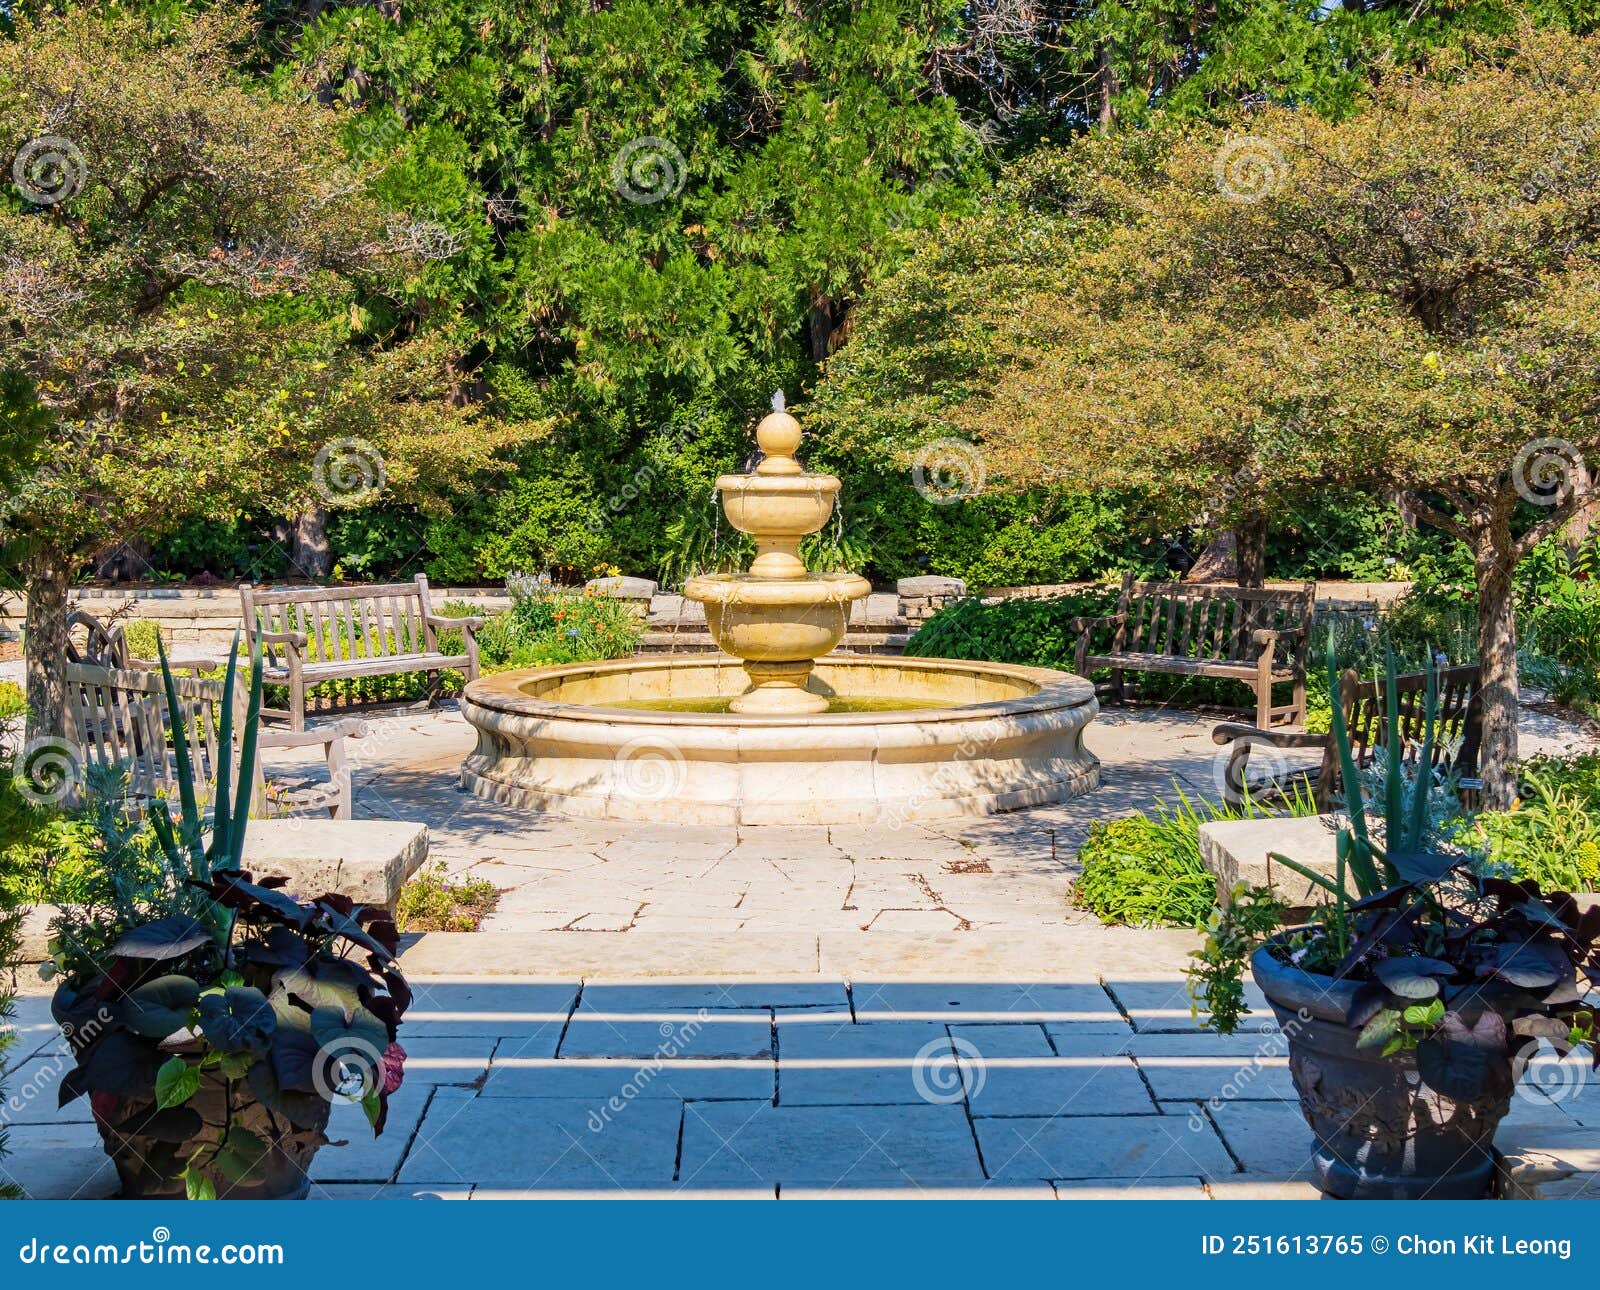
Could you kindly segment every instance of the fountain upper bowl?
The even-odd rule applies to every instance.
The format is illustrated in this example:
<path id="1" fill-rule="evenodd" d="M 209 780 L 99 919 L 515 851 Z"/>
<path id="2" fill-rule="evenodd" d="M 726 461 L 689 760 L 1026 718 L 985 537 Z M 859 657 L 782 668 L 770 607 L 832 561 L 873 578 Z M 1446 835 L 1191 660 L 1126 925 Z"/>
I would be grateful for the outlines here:
<path id="1" fill-rule="evenodd" d="M 818 531 L 828 522 L 841 484 L 837 477 L 818 474 L 781 475 L 721 475 L 717 481 L 724 513 L 732 526 L 740 532 L 761 536 L 799 538 Z"/>

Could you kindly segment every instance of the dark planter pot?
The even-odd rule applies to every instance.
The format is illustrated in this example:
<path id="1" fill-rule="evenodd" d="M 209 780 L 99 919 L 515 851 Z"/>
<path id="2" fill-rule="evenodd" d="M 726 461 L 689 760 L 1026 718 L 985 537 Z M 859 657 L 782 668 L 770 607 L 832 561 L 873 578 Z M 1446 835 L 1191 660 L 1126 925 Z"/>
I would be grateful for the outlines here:
<path id="1" fill-rule="evenodd" d="M 174 1142 L 163 1136 L 119 1129 L 154 1106 L 153 1095 L 106 1099 L 106 1118 L 96 1117 L 103 1144 L 118 1173 L 123 1199 L 181 1199 L 186 1195 L 183 1180 L 171 1177 L 195 1149 L 213 1140 L 199 1136 Z M 280 1116 L 273 1118 L 242 1082 L 234 1086 L 231 1105 L 233 1123 L 254 1132 L 269 1148 L 250 1181 L 218 1185 L 218 1199 L 247 1200 L 304 1199 L 310 1190 L 309 1172 L 314 1156 L 326 1139 L 322 1131 L 293 1128 Z M 220 1080 L 212 1080 L 208 1071 L 205 1083 L 187 1104 L 207 1122 L 219 1123 L 226 1113 L 227 1100 Z"/>
<path id="2" fill-rule="evenodd" d="M 1279 962 L 1265 946 L 1252 957 L 1252 975 L 1268 999 L 1288 1040 L 1290 1066 L 1303 1114 L 1314 1135 L 1317 1183 L 1326 1195 L 1341 1199 L 1481 1199 L 1490 1193 L 1494 1172 L 1493 1138 L 1508 1109 L 1513 1086 L 1509 1076 L 1489 1066 L 1478 1075 L 1468 1070 L 1454 1097 L 1421 1083 L 1414 1051 L 1381 1057 L 1381 1048 L 1356 1048 L 1360 1028 L 1348 1022 L 1360 985 L 1319 975 Z M 1469 1025 L 1477 1018 L 1471 1008 L 1460 1009 Z"/>

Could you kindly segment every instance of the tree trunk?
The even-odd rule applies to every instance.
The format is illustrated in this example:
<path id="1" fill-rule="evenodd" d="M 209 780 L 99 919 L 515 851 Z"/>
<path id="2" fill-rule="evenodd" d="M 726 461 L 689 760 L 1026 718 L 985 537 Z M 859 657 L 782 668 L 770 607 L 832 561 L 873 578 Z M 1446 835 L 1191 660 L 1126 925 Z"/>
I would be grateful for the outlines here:
<path id="1" fill-rule="evenodd" d="M 324 579 L 330 575 L 332 567 L 331 551 L 326 528 L 327 512 L 322 506 L 311 504 L 294 521 L 291 543 L 290 559 L 294 570 L 298 575 L 315 579 Z"/>
<path id="2" fill-rule="evenodd" d="M 1251 511 L 1239 516 L 1234 529 L 1238 585 L 1249 588 L 1263 587 L 1265 577 L 1268 519 L 1266 513 L 1261 511 Z"/>
<path id="3" fill-rule="evenodd" d="M 1478 604 L 1482 730 L 1478 769 L 1483 781 L 1482 804 L 1486 810 L 1507 810 L 1515 796 L 1518 753 L 1518 715 L 1519 691 L 1516 636 L 1513 544 L 1509 525 L 1502 516 L 1474 526 L 1472 536 Z"/>
<path id="4" fill-rule="evenodd" d="M 1109 46 L 1104 46 L 1100 51 L 1096 76 L 1098 95 L 1098 127 L 1108 133 L 1115 123 L 1114 97 L 1116 90 L 1116 78 Z"/>
<path id="5" fill-rule="evenodd" d="M 30 743 L 38 739 L 59 738 L 64 735 L 66 691 L 64 673 L 68 635 L 67 625 L 70 566 L 65 559 L 40 552 L 25 561 L 24 572 L 27 601 L 25 649 L 27 720 L 25 740 Z"/>

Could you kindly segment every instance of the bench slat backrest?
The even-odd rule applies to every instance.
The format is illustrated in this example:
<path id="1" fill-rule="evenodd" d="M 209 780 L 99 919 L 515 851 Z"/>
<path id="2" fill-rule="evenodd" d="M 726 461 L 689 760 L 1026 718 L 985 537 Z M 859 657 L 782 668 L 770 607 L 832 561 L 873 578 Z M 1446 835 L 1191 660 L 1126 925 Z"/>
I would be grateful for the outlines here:
<path id="1" fill-rule="evenodd" d="M 66 666 L 68 738 L 76 745 L 87 766 L 127 766 L 130 794 L 141 799 L 177 791 L 176 765 L 171 744 L 172 721 L 162 673 L 141 669 L 118 669 L 68 661 Z M 175 675 L 173 682 L 193 766 L 198 796 L 216 779 L 220 757 L 233 754 L 219 747 L 223 682 L 214 679 Z M 242 729 L 243 714 L 235 694 L 235 731 Z"/>
<path id="2" fill-rule="evenodd" d="M 1438 671 L 1438 711 L 1433 765 L 1456 769 L 1469 775 L 1475 772 L 1477 755 L 1479 666 L 1462 665 Z M 1373 749 L 1387 745 L 1386 679 L 1362 679 L 1354 669 L 1347 669 L 1340 680 L 1340 701 L 1350 735 L 1352 752 L 1358 765 L 1366 763 Z M 1426 672 L 1400 674 L 1395 680 L 1401 739 L 1408 754 L 1416 754 L 1422 738 L 1426 712 Z"/>
<path id="3" fill-rule="evenodd" d="M 1113 643 L 1113 652 L 1128 652 L 1232 662 L 1253 662 L 1260 652 L 1253 640 L 1254 631 L 1308 629 L 1288 650 L 1293 657 L 1302 657 L 1314 606 L 1314 584 L 1304 584 L 1298 589 L 1242 588 L 1228 585 L 1138 582 L 1130 575 L 1123 578 L 1118 609 L 1127 616 Z"/>
<path id="4" fill-rule="evenodd" d="M 413 582 L 337 588 L 300 587 L 265 590 L 245 585 L 239 589 L 247 632 L 253 637 L 255 632 L 302 632 L 308 640 L 302 656 L 307 663 L 380 658 L 434 651 L 434 631 L 426 619 L 433 613 L 426 576 L 418 575 Z"/>

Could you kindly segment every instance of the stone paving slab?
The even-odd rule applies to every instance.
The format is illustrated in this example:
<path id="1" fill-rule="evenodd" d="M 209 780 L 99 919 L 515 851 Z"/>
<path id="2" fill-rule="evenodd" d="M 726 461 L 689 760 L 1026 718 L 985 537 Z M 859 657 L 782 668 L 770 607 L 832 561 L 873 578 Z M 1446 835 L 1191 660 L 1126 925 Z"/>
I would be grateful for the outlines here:
<path id="1" fill-rule="evenodd" d="M 785 1010 L 823 1009 L 849 1012 L 849 995 L 844 981 L 822 981 L 814 977 L 798 977 L 791 980 L 774 980 L 758 982 L 677 980 L 643 985 L 636 981 L 591 978 L 584 983 L 581 1009 L 605 1013 L 652 1012 L 689 1012 L 755 1008 Z"/>
<path id="2" fill-rule="evenodd" d="M 783 1182 L 786 1177 L 807 1180 L 826 1178 L 838 1185 L 914 1186 L 923 1182 L 985 1182 L 966 1114 L 958 1104 L 879 1107 L 787 1106 L 730 1102 L 688 1105 L 685 1109 L 680 1180 L 693 1184 Z"/>
<path id="3" fill-rule="evenodd" d="M 559 1058 L 549 1059 L 512 1057 L 497 1062 L 483 1084 L 483 1097 L 536 1097 L 583 1098 L 597 1105 L 643 1098 L 683 1101 L 774 1099 L 777 1091 L 777 1064 L 771 1060 L 728 1059 L 718 1060 L 652 1060 Z"/>
<path id="4" fill-rule="evenodd" d="M 107 1199 L 118 1191 L 118 1182 L 114 1167 L 104 1151 L 98 1131 L 92 1123 L 19 1124 L 8 1128 L 8 1155 L 0 1160 L 0 1182 L 17 1184 L 29 1200 Z"/>
<path id="5" fill-rule="evenodd" d="M 925 1181 L 912 1186 L 880 1187 L 871 1185 L 794 1182 L 785 1182 L 777 1188 L 780 1200 L 827 1201 L 832 1200 L 961 1200 L 1052 1201 L 1056 1199 L 1055 1191 L 1048 1182 L 959 1182 Z"/>
<path id="6" fill-rule="evenodd" d="M 1156 1115 L 1159 1110 L 1131 1057 L 1117 1056 L 1059 1056 L 1040 1025 L 951 1026 L 963 1088 L 972 1117 L 1039 1117 L 1097 1115 Z"/>
<path id="7" fill-rule="evenodd" d="M 974 1120 L 974 1126 L 987 1172 L 993 1178 L 1043 1177 L 1060 1179 L 1087 1178 L 1141 1179 L 1179 1175 L 1226 1176 L 1235 1172 L 1233 1161 L 1210 1123 L 1192 1131 L 1184 1118 L 1169 1115 Z"/>
<path id="8" fill-rule="evenodd" d="M 1058 1200 L 1209 1200 L 1205 1182 L 1197 1177 L 1178 1176 L 1170 1178 L 1151 1177 L 1125 1180 L 1113 1179 L 1065 1179 L 1051 1180 L 1055 1194 Z"/>
<path id="9" fill-rule="evenodd" d="M 933 1097 L 960 1100 L 960 1081 L 948 1030 L 934 1022 L 890 1022 L 859 1024 L 797 1017 L 780 1019 L 777 1030 L 780 1059 L 780 1105 L 926 1105 Z"/>
<path id="10" fill-rule="evenodd" d="M 465 1103 L 472 1095 L 465 1090 L 408 1081 L 390 1097 L 388 1118 L 383 1135 L 375 1137 L 360 1105 L 346 1101 L 333 1106 L 326 1132 L 330 1142 L 344 1145 L 323 1147 L 314 1158 L 310 1170 L 312 1179 L 322 1182 L 349 1181 L 353 1182 L 386 1183 L 393 1179 L 423 1121 L 425 1112 L 435 1109 L 444 1116 L 454 1106 Z"/>
<path id="11" fill-rule="evenodd" d="M 73 1059 L 65 1054 L 55 1053 L 32 1058 L 6 1072 L 3 1083 L 5 1096 L 0 1106 L 0 1123 L 9 1125 L 90 1122 L 92 1115 L 87 1096 L 79 1097 L 64 1107 L 57 1106 L 60 1082 L 74 1067 Z"/>
<path id="12" fill-rule="evenodd" d="M 399 1183 L 471 1183 L 498 1188 L 557 1189 L 574 1184 L 598 1190 L 667 1185 L 673 1181 L 682 1108 L 676 1102 L 641 1098 L 628 1103 L 608 1120 L 590 1098 L 477 1098 L 445 1106 L 443 1115 L 432 1115 L 419 1131 L 399 1172 Z M 711 1103 L 711 1109 L 745 1103 Z"/>
<path id="13" fill-rule="evenodd" d="M 572 1009 L 576 1005 L 579 988 L 578 982 L 555 984 L 428 978 L 421 975 L 409 978 L 415 995 L 404 1021 L 406 1038 L 515 1036 L 523 1045 L 547 1046 L 552 1056 Z"/>
<path id="14" fill-rule="evenodd" d="M 1274 1058 L 1239 1058 L 1220 1054 L 1209 1056 L 1168 1056 L 1140 1058 L 1137 1066 L 1156 1098 L 1165 1101 L 1190 1100 L 1284 1100 L 1295 1102 L 1297 1098 L 1286 1056 Z"/>
<path id="15" fill-rule="evenodd" d="M 948 1022 L 1038 1022 L 1067 1024 L 1119 1034 L 1129 1033 L 1129 1025 L 1098 981 L 1070 982 L 874 981 L 857 978 L 851 982 L 852 1004 L 857 1020 L 938 1020 Z"/>
<path id="16" fill-rule="evenodd" d="M 1308 1179 L 1312 1176 L 1314 1144 L 1312 1134 L 1296 1103 L 1280 1102 L 1227 1102 L 1207 1107 L 1209 1118 L 1221 1132 L 1244 1171 L 1260 1180 L 1287 1181 Z M 1179 1103 L 1166 1103 L 1173 1117 L 1186 1116 L 1197 1135 L 1206 1116 L 1196 1106 Z M 1235 1171 L 1227 1170 L 1209 1176 L 1227 1178 Z"/>
<path id="17" fill-rule="evenodd" d="M 773 1056 L 772 1017 L 768 1010 L 660 1014 L 659 1019 L 640 1019 L 629 1013 L 599 1014 L 581 1010 L 573 1016 L 562 1037 L 557 1055 L 564 1058 L 623 1058 L 639 1060 L 674 1057 L 768 1059 Z"/>

